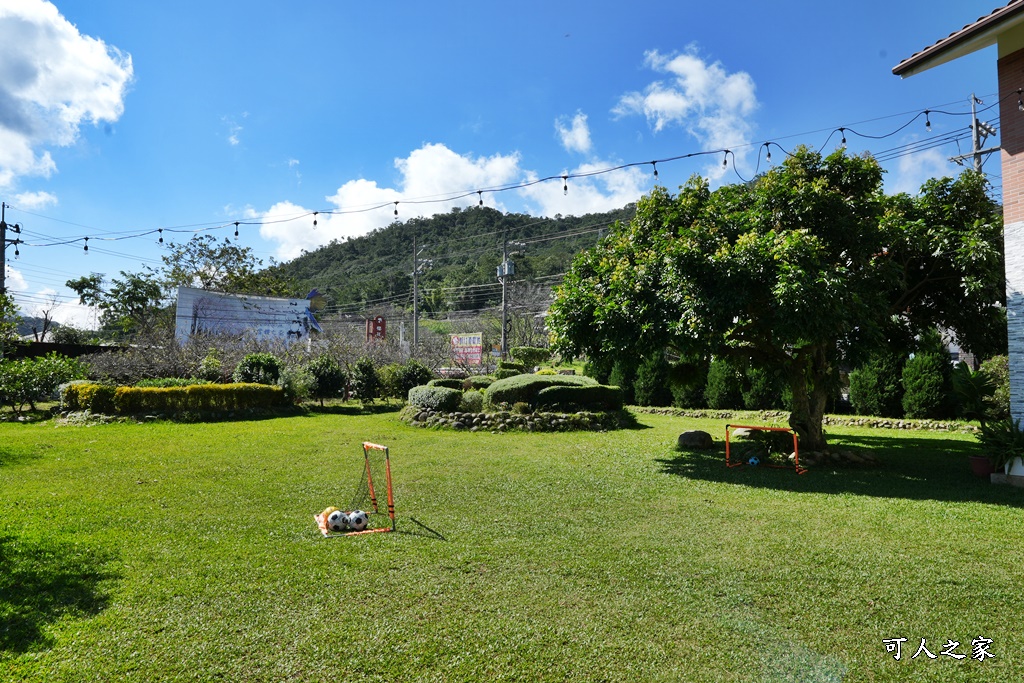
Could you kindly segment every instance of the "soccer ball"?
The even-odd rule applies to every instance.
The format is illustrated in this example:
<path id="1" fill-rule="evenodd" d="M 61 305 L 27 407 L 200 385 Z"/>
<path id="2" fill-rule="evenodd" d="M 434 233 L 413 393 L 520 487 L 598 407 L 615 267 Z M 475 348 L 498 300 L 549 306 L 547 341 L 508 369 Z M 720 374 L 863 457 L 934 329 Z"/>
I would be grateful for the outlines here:
<path id="1" fill-rule="evenodd" d="M 327 527 L 334 532 L 340 532 L 345 530 L 349 524 L 348 516 L 343 512 L 339 510 L 333 510 L 326 519 Z"/>
<path id="2" fill-rule="evenodd" d="M 360 510 L 352 511 L 348 516 L 348 526 L 354 530 L 359 531 L 364 530 L 368 524 L 368 517 L 366 513 Z"/>
<path id="3" fill-rule="evenodd" d="M 753 456 L 748 460 L 748 464 L 752 466 L 756 466 L 760 464 L 760 460 L 757 456 Z"/>

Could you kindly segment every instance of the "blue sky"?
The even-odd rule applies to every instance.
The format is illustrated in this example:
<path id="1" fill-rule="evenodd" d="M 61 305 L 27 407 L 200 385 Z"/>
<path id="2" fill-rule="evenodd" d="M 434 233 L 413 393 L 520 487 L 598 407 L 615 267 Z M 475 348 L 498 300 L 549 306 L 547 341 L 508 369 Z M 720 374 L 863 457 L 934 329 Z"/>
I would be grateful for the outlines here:
<path id="1" fill-rule="evenodd" d="M 994 47 L 902 81 L 890 72 L 897 62 L 999 6 L 989 0 L 834 3 L 784 0 L 768 3 L 653 1 L 372 3 L 338 0 L 262 1 L 0 0 L 0 199 L 8 205 L 6 220 L 24 226 L 18 259 L 8 247 L 7 285 L 26 314 L 48 307 L 56 319 L 89 326 L 90 318 L 63 282 L 93 272 L 112 276 L 161 264 L 157 228 L 167 241 L 185 242 L 197 232 L 232 238 L 239 220 L 239 242 L 264 260 L 287 260 L 332 240 L 356 236 L 391 223 L 397 201 L 400 220 L 478 203 L 538 215 L 577 215 L 619 207 L 648 191 L 655 181 L 649 164 L 569 180 L 567 193 L 560 179 L 498 192 L 484 190 L 710 151 L 716 153 L 658 163 L 659 182 L 673 191 L 695 172 L 719 185 L 747 178 L 767 164 L 762 143 L 771 141 L 772 162 L 800 143 L 832 152 L 844 126 L 849 150 L 886 153 L 887 190 L 913 192 L 926 178 L 958 171 L 946 158 L 968 150 L 970 142 L 928 148 L 927 141 L 967 130 L 972 91 L 989 107 L 997 102 Z M 999 158 L 992 155 L 984 168 L 999 189 Z M 899 151 L 915 142 L 926 148 L 911 155 Z M 932 131 L 925 130 L 923 110 L 931 110 Z M 996 108 L 979 117 L 998 124 Z"/>

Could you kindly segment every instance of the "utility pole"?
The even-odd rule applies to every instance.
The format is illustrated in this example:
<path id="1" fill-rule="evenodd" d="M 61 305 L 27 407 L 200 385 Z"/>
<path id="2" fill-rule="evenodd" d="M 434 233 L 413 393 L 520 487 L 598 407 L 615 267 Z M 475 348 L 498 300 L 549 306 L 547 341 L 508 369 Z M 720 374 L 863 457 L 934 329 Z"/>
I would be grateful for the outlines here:
<path id="1" fill-rule="evenodd" d="M 508 353 L 508 305 L 507 286 L 508 278 L 514 274 L 514 264 L 508 260 L 508 250 L 507 227 L 503 229 L 502 262 L 498 267 L 497 272 L 498 279 L 502 286 L 502 302 L 501 359 L 506 360 Z"/>
<path id="2" fill-rule="evenodd" d="M 973 159 L 973 169 L 980 174 L 982 170 L 983 156 L 999 151 L 1000 147 L 993 147 L 986 149 L 981 149 L 988 138 L 996 134 L 995 128 L 989 124 L 978 120 L 976 114 L 976 105 L 984 103 L 973 92 L 971 96 L 972 116 L 972 152 L 953 157 L 949 159 L 962 166 L 964 160 Z"/>
<path id="3" fill-rule="evenodd" d="M 413 239 L 413 269 L 412 273 L 413 283 L 413 324 L 412 355 L 415 356 L 418 348 L 418 277 L 421 266 L 419 255 L 426 247 L 425 246 L 417 248 L 417 238 L 414 232 Z M 425 260 L 422 265 L 429 267 L 433 260 Z"/>
<path id="4" fill-rule="evenodd" d="M 0 203 L 0 270 L 0 298 L 6 294 L 6 248 L 9 243 L 15 247 L 15 255 L 18 255 L 17 245 L 21 244 L 22 240 L 18 237 L 7 239 L 7 231 L 8 225 L 5 219 L 6 203 Z M 21 229 L 20 224 L 16 224 L 11 227 L 14 234 L 20 235 Z M 4 347 L 2 335 L 0 338 L 0 361 L 4 356 Z"/>

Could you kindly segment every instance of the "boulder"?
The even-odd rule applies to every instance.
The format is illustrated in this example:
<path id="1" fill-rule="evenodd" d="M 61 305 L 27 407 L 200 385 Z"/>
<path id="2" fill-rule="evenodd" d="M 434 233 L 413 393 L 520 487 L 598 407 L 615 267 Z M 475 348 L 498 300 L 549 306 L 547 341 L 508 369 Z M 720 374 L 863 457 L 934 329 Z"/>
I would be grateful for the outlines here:
<path id="1" fill-rule="evenodd" d="M 709 433 L 702 431 L 697 430 L 685 432 L 679 435 L 677 442 L 677 448 L 698 449 L 708 449 L 714 447 L 714 441 Z"/>

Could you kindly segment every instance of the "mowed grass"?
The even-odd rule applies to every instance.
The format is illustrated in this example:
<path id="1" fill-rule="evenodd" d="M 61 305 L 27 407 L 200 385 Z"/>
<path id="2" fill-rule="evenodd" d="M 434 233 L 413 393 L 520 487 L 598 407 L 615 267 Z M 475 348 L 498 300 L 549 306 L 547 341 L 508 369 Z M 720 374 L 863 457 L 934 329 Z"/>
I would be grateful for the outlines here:
<path id="1" fill-rule="evenodd" d="M 676 452 L 677 433 L 700 427 L 722 440 L 725 423 L 640 414 L 638 429 L 597 434 L 458 433 L 407 428 L 395 415 L 352 412 L 213 424 L 160 423 L 57 427 L 52 423 L 0 423 L 0 680 L 69 681 L 1019 681 L 1024 667 L 1020 601 L 1024 572 L 1024 490 L 991 485 L 970 475 L 965 455 L 979 450 L 969 435 L 836 428 L 832 440 L 872 452 L 884 463 L 879 469 L 817 469 L 799 477 L 792 470 L 724 467 L 724 452 Z M 390 446 L 400 533 L 323 539 L 312 516 L 328 505 L 346 505 L 357 483 L 364 439 Z M 972 659 L 971 640 L 990 637 L 993 659 Z M 881 641 L 906 637 L 899 662 Z M 951 639 L 965 659 L 938 656 Z M 937 659 L 914 655 L 923 639 Z"/>

